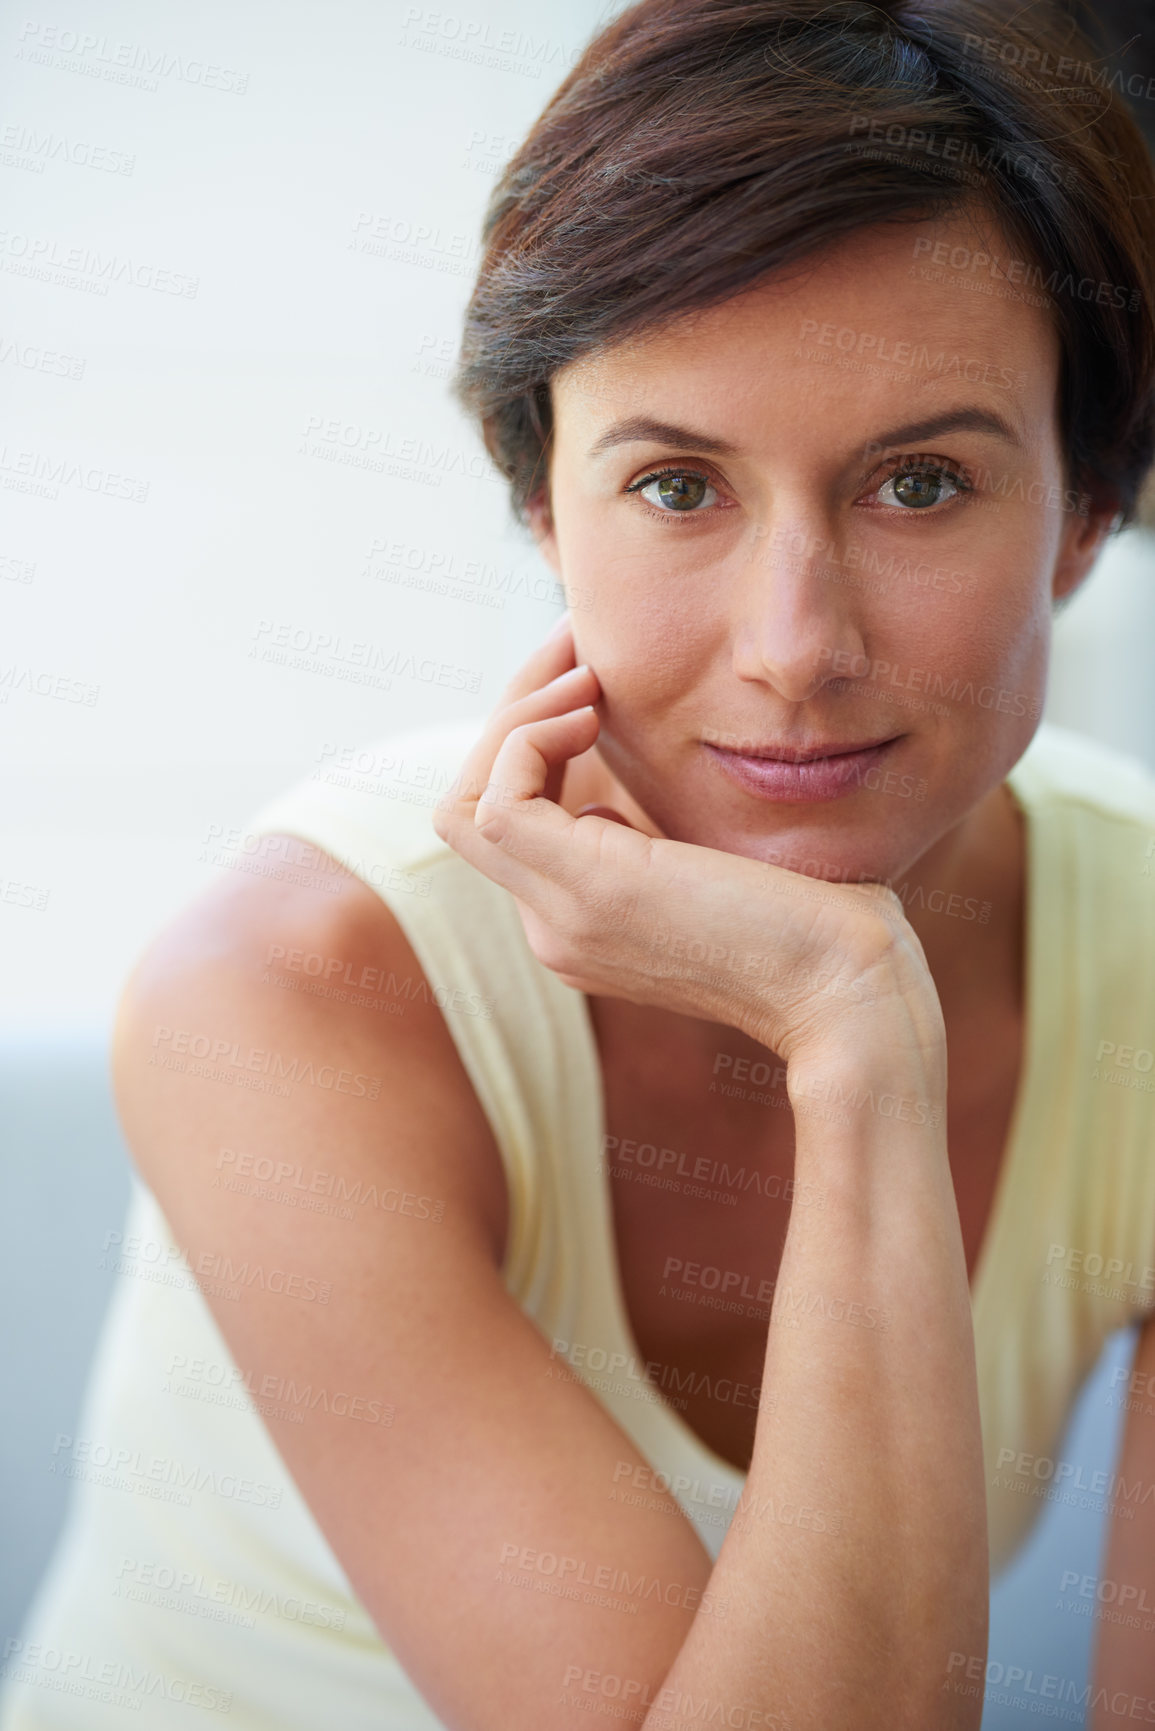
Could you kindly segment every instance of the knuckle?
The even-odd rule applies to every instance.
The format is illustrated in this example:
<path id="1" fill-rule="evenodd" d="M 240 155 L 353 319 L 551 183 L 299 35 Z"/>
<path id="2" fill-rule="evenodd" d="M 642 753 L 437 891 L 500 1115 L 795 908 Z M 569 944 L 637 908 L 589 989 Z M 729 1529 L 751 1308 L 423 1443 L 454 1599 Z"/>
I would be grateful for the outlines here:
<path id="1" fill-rule="evenodd" d="M 507 810 L 501 801 L 478 803 L 474 824 L 474 830 L 486 840 L 499 846 L 507 834 L 508 822 Z"/>
<path id="2" fill-rule="evenodd" d="M 559 973 L 570 971 L 575 960 L 570 947 L 561 935 L 543 925 L 529 939 L 531 949 L 537 960 L 552 972 Z"/>
<path id="3" fill-rule="evenodd" d="M 552 972 L 560 975 L 573 974 L 581 968 L 580 945 L 575 943 L 563 910 L 551 906 L 546 917 L 522 907 L 523 920 L 530 949 L 538 961 Z"/>
<path id="4" fill-rule="evenodd" d="M 539 724 L 533 720 L 522 720 L 511 727 L 506 736 L 506 743 L 513 742 L 520 744 L 528 741 L 532 742 Z"/>
<path id="5" fill-rule="evenodd" d="M 894 952 L 898 943 L 898 933 L 895 923 L 879 905 L 858 911 L 852 919 L 845 923 L 840 934 L 839 948 L 843 950 L 848 961 L 858 968 L 865 971 L 885 962 Z"/>
<path id="6" fill-rule="evenodd" d="M 553 973 L 565 972 L 566 958 L 560 946 L 546 939 L 542 939 L 530 945 L 538 962 Z"/>
<path id="7" fill-rule="evenodd" d="M 493 721 L 494 732 L 499 744 L 526 722 L 527 699 L 526 695 L 510 691 L 505 694 L 494 714 Z"/>

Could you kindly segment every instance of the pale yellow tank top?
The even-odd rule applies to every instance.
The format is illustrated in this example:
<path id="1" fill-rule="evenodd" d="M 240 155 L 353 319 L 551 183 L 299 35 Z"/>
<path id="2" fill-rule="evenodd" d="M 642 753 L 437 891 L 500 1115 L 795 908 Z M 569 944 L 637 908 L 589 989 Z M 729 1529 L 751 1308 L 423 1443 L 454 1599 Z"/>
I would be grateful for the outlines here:
<path id="1" fill-rule="evenodd" d="M 107 1246 L 121 1272 L 78 1433 L 56 1441 L 50 1468 L 76 1480 L 71 1520 L 24 1637 L 3 1668 L 10 1681 L 0 1731 L 96 1730 L 140 1721 L 154 1731 L 190 1724 L 190 1705 L 225 1714 L 234 1731 L 413 1730 L 440 1725 L 379 1636 L 286 1470 L 155 1201 L 138 1183 L 122 1241 Z M 1056 1453 L 1075 1395 L 1111 1331 L 1155 1309 L 1155 783 L 1141 766 L 1070 734 L 1044 726 L 1007 780 L 1026 816 L 1028 843 L 1026 1034 L 1023 1068 L 1005 1160 L 972 1289 L 993 1575 L 1015 1554 L 1048 1496 L 1091 1493 L 1123 1503 L 1134 1487 L 1081 1484 L 1081 1468 Z M 427 988 L 438 1003 L 501 1152 L 510 1192 L 506 1288 L 551 1344 L 558 1376 L 580 1376 L 670 1486 L 714 1559 L 740 1496 L 745 1477 L 698 1440 L 679 1412 L 677 1384 L 649 1378 L 625 1311 L 616 1259 L 603 1138 L 602 1078 L 586 1000 L 533 957 L 513 899 L 454 854 L 431 829 L 431 806 L 455 778 L 480 722 L 404 734 L 323 763 L 313 776 L 266 806 L 215 863 L 281 879 L 333 883 L 329 855 L 373 886 L 396 914 L 428 982 L 370 982 L 383 1004 Z M 277 1089 L 327 1085 L 280 1063 L 263 1072 L 248 1061 L 235 1085 Z M 364 982 L 310 975 L 303 964 L 287 975 L 301 991 L 366 992 Z M 217 1272 L 240 1283 L 288 1276 L 256 1264 Z M 296 1205 L 337 1208 L 341 1202 L 312 1194 Z M 821 1531 L 823 1510 L 807 1511 L 806 1523 Z M 982 919 L 964 905 L 952 917 Z"/>

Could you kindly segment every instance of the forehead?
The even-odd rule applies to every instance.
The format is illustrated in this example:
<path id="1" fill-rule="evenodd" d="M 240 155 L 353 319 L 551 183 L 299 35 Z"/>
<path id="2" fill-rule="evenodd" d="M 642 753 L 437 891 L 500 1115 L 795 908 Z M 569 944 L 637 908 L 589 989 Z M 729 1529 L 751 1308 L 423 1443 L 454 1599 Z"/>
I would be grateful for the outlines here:
<path id="1" fill-rule="evenodd" d="M 582 358 L 557 374 L 551 382 L 558 441 L 588 443 L 622 413 L 684 414 L 694 406 L 737 427 L 748 417 L 764 423 L 767 407 L 776 404 L 815 424 L 829 417 L 853 427 L 893 413 L 896 404 L 940 406 L 978 393 L 1026 429 L 1032 416 L 1053 414 L 1058 376 L 1059 340 L 1052 315 L 1042 296 L 1024 290 L 1022 264 L 1006 276 L 1017 255 L 988 213 L 972 208 L 947 219 L 893 222 L 859 230 L 730 299 Z"/>

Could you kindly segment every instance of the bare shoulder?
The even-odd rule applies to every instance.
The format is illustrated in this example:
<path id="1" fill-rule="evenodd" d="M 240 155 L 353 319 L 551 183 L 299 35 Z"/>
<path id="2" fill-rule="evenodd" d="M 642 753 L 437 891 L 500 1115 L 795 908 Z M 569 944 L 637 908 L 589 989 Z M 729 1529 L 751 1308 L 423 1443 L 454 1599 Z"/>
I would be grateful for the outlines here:
<path id="1" fill-rule="evenodd" d="M 298 1414 L 271 1403 L 258 1414 L 356 1594 L 432 1709 L 461 1731 L 567 1731 L 587 1719 L 588 1700 L 565 1685 L 590 1666 L 656 1691 L 686 1637 L 711 1567 L 693 1527 L 664 1489 L 624 1507 L 614 1486 L 647 1466 L 632 1441 L 579 1378 L 560 1375 L 549 1338 L 506 1286 L 498 1253 L 507 1207 L 501 1159 L 437 1002 L 407 993 L 403 1016 L 279 983 L 309 975 L 269 968 L 296 953 L 416 978 L 419 964 L 390 910 L 359 880 L 342 876 L 336 895 L 263 881 L 215 887 L 150 944 L 126 989 L 115 1035 L 114 1074 L 127 1143 L 191 1269 L 254 1266 L 278 1275 L 230 1294 L 208 1279 L 201 1294 L 249 1387 L 292 1387 L 326 1394 Z M 524 1591 L 535 1557 L 584 1571 L 679 1584 L 677 1592 L 624 1601 L 611 1593 Z"/>
<path id="2" fill-rule="evenodd" d="M 230 1089 L 240 1122 L 263 1105 L 263 1143 L 290 1105 L 298 1123 L 303 1113 L 332 1138 L 362 1103 L 383 1106 L 400 1135 L 389 1139 L 389 1159 L 422 1169 L 409 1175 L 452 1192 L 454 1207 L 471 1211 L 501 1265 L 509 1215 L 505 1176 L 497 1144 L 420 963 L 397 917 L 381 896 L 332 860 L 315 887 L 248 877 L 215 885 L 185 908 L 148 945 L 125 986 L 117 1019 L 113 1056 L 117 1101 L 142 1175 L 151 1183 L 161 1175 L 149 1167 L 172 1156 L 181 1139 L 164 1133 L 166 1117 L 203 1103 L 217 1121 Z"/>

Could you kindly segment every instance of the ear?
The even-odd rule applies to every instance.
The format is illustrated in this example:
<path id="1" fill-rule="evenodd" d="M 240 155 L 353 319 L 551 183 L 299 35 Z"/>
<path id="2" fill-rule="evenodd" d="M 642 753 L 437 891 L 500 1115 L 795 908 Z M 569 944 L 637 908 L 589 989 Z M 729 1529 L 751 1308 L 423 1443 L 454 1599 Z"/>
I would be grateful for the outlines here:
<path id="1" fill-rule="evenodd" d="M 547 492 L 544 486 L 527 501 L 526 512 L 530 527 L 539 550 L 557 576 L 561 576 L 561 560 Z"/>
<path id="2" fill-rule="evenodd" d="M 1066 511 L 1052 579 L 1052 598 L 1055 603 L 1069 601 L 1090 572 L 1109 534 L 1116 528 L 1120 515 L 1120 502 L 1117 493 L 1104 482 L 1094 481 L 1090 492 L 1079 492 L 1076 497 L 1083 508 Z"/>

